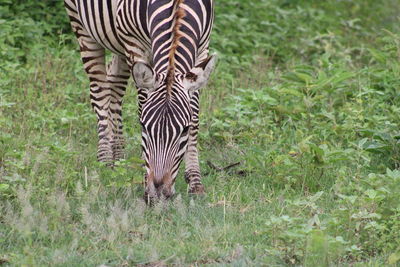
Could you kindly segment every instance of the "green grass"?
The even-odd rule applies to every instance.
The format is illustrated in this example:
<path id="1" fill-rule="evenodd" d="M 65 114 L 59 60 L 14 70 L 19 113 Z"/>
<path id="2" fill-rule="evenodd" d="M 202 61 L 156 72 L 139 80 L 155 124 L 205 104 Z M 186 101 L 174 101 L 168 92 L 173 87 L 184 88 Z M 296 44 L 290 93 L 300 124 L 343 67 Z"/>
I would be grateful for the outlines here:
<path id="1" fill-rule="evenodd" d="M 13 266 L 234 266 L 395 266 L 400 264 L 400 78 L 400 41 L 399 4 L 395 1 L 333 1 L 271 0 L 267 1 L 219 0 L 216 5 L 216 22 L 211 46 L 219 55 L 220 61 L 207 88 L 202 91 L 201 101 L 200 160 L 207 195 L 203 198 L 189 198 L 181 171 L 177 181 L 177 196 L 172 200 L 149 208 L 143 201 L 143 170 L 140 164 L 140 127 L 137 122 L 136 94 L 131 84 L 124 102 L 125 135 L 127 140 L 127 159 L 111 170 L 96 162 L 96 118 L 89 105 L 88 80 L 83 70 L 74 36 L 69 30 L 62 5 L 44 1 L 40 6 L 31 1 L 15 4 L 8 0 L 0 11 L 0 80 L 0 265 Z M 240 164 L 222 171 L 211 168 L 209 162 L 218 167 Z M 53 14 L 42 13 L 47 8 L 55 9 Z"/>

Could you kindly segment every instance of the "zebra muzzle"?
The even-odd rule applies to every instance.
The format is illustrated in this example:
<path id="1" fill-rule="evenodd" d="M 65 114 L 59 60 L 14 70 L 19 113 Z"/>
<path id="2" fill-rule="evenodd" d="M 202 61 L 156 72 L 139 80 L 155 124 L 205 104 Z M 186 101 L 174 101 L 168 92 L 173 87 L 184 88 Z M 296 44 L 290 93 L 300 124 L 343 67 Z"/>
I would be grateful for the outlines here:
<path id="1" fill-rule="evenodd" d="M 173 180 L 171 176 L 170 172 L 165 173 L 162 178 L 163 179 L 155 179 L 155 176 L 153 171 L 151 171 L 150 174 L 146 175 L 146 180 L 145 195 L 144 195 L 146 202 L 151 204 L 153 202 L 162 199 L 167 199 L 173 196 L 174 192 Z"/>

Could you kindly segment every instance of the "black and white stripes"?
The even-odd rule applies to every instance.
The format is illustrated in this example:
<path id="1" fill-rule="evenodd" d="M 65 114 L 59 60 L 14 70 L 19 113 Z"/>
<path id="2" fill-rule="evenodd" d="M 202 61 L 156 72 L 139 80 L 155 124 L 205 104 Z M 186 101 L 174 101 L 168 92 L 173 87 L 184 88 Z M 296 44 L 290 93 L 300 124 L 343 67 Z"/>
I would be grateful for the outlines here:
<path id="1" fill-rule="evenodd" d="M 71 25 L 78 39 L 84 66 L 90 80 L 91 102 L 98 119 L 99 146 L 98 153 L 99 160 L 111 163 L 123 156 L 123 146 L 121 104 L 130 71 L 138 89 L 139 114 L 142 127 L 142 138 L 143 154 L 146 161 L 146 194 L 149 198 L 168 197 L 174 193 L 174 182 L 181 160 L 185 157 L 186 168 L 185 175 L 191 193 L 203 193 L 204 189 L 201 180 L 198 160 L 197 141 L 199 104 L 199 89 L 205 85 L 214 66 L 215 58 L 209 55 L 208 46 L 213 20 L 213 0 L 64 0 L 71 21 Z M 114 54 L 112 62 L 105 68 L 104 49 L 110 49 Z"/>

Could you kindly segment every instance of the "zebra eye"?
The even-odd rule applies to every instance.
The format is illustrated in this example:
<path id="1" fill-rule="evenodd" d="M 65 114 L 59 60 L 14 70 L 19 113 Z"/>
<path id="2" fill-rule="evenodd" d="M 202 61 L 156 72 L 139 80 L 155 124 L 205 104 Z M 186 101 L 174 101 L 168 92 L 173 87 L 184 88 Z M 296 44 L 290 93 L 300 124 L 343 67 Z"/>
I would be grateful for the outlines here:
<path id="1" fill-rule="evenodd" d="M 198 78 L 197 75 L 192 72 L 188 72 L 185 76 L 185 78 L 191 81 L 191 82 L 195 82 L 197 79 Z"/>
<path id="2" fill-rule="evenodd" d="M 185 126 L 183 129 L 182 135 L 186 135 L 190 127 L 191 126 Z"/>

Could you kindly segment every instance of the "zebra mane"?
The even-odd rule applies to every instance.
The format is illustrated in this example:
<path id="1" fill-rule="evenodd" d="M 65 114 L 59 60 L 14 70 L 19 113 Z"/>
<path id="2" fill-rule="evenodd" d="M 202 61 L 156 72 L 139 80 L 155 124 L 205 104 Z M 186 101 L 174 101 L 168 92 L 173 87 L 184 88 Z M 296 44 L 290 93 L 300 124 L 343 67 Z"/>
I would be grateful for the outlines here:
<path id="1" fill-rule="evenodd" d="M 180 31 L 182 20 L 186 16 L 185 10 L 180 6 L 185 0 L 174 0 L 174 15 L 172 23 L 172 40 L 171 47 L 169 53 L 169 60 L 166 79 L 166 83 L 167 95 L 170 96 L 171 94 L 172 85 L 174 81 L 175 71 L 176 68 L 175 63 L 175 56 L 177 49 L 179 45 L 179 41 L 182 36 Z"/>

